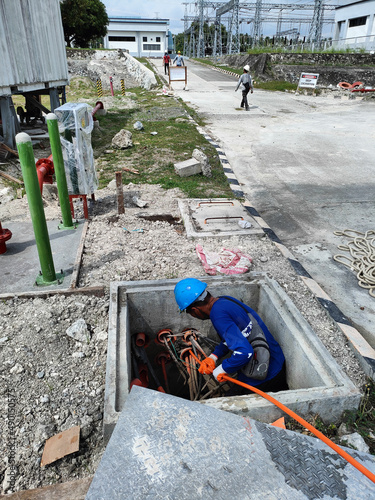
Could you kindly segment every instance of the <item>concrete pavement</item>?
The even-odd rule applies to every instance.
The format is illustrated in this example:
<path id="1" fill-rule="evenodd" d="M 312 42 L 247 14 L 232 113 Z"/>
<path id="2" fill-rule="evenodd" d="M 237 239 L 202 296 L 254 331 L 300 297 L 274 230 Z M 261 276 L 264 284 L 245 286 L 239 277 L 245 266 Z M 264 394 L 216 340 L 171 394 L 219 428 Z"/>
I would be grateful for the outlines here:
<path id="1" fill-rule="evenodd" d="M 337 246 L 348 241 L 332 233 L 349 228 L 364 232 L 375 227 L 374 184 L 374 102 L 360 99 L 350 100 L 346 98 L 304 96 L 287 93 L 256 90 L 249 97 L 251 112 L 239 110 L 241 95 L 235 92 L 236 78 L 188 61 L 188 91 L 184 91 L 182 82 L 173 82 L 175 93 L 197 110 L 206 121 L 208 131 L 224 150 L 234 172 L 250 202 L 283 242 L 371 345 L 375 348 L 375 300 L 363 289 L 358 286 L 356 276 L 347 268 L 333 260 L 332 256 L 340 252 Z"/>

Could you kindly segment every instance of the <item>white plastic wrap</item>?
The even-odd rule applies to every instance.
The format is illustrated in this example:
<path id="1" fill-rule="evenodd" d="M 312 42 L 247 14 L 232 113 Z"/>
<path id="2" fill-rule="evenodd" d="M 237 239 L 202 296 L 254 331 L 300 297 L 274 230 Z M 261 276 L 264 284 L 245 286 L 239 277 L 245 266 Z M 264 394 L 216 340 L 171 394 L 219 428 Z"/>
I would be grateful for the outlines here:
<path id="1" fill-rule="evenodd" d="M 93 127 L 92 108 L 88 105 L 84 103 L 67 103 L 54 110 L 59 122 L 59 126 L 65 170 L 67 180 L 68 192 L 70 195 L 77 194 L 82 194 L 89 195 L 93 194 L 98 187 L 98 181 L 95 169 L 94 162 L 93 151 L 91 143 L 91 134 Z"/>

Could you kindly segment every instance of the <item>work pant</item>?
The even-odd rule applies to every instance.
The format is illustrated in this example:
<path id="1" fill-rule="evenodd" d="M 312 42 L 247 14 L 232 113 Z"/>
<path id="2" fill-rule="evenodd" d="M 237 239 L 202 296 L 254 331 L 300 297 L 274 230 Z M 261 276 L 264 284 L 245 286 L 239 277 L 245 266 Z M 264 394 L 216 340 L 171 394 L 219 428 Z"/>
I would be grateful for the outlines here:
<path id="1" fill-rule="evenodd" d="M 253 387 L 255 387 L 264 392 L 277 392 L 289 389 L 286 379 L 286 365 L 284 361 L 282 368 L 278 374 L 274 378 L 270 380 Z M 231 396 L 240 395 L 253 394 L 253 392 L 247 389 L 229 382 L 227 382 L 231 387 L 225 396 Z"/>
<path id="2" fill-rule="evenodd" d="M 242 109 L 244 106 L 246 110 L 247 109 L 249 108 L 248 99 L 247 101 L 247 96 L 249 92 L 249 90 L 243 90 L 242 93 L 242 98 L 241 105 Z"/>
<path id="3" fill-rule="evenodd" d="M 165 62 L 164 67 L 165 75 L 168 75 L 169 73 L 169 64 L 166 64 Z"/>

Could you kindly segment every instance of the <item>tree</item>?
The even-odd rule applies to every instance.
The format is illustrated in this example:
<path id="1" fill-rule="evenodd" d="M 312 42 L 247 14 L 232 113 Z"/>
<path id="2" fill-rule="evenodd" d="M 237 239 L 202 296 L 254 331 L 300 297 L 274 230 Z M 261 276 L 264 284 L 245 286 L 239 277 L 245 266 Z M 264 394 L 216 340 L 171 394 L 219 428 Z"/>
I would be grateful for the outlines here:
<path id="1" fill-rule="evenodd" d="M 68 47 L 72 46 L 86 48 L 90 46 L 90 43 L 101 37 L 105 36 L 107 32 L 107 26 L 109 21 L 105 6 L 100 0 L 63 0 L 61 7 L 62 22 L 64 31 L 64 36 Z"/>

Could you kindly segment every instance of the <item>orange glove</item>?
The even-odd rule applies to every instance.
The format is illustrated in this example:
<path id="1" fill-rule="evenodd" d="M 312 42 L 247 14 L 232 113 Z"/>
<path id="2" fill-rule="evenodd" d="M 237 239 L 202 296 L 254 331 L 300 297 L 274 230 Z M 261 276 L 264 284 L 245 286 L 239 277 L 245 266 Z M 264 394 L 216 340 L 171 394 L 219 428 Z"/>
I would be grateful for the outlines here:
<path id="1" fill-rule="evenodd" d="M 198 370 L 201 374 L 211 375 L 212 374 L 214 370 L 216 365 L 216 361 L 217 357 L 215 355 L 211 354 L 211 355 L 203 360 Z"/>
<path id="2" fill-rule="evenodd" d="M 219 382 L 223 382 L 227 379 L 223 377 L 227 375 L 227 374 L 224 370 L 221 364 L 214 370 L 213 374 L 214 378 Z"/>

